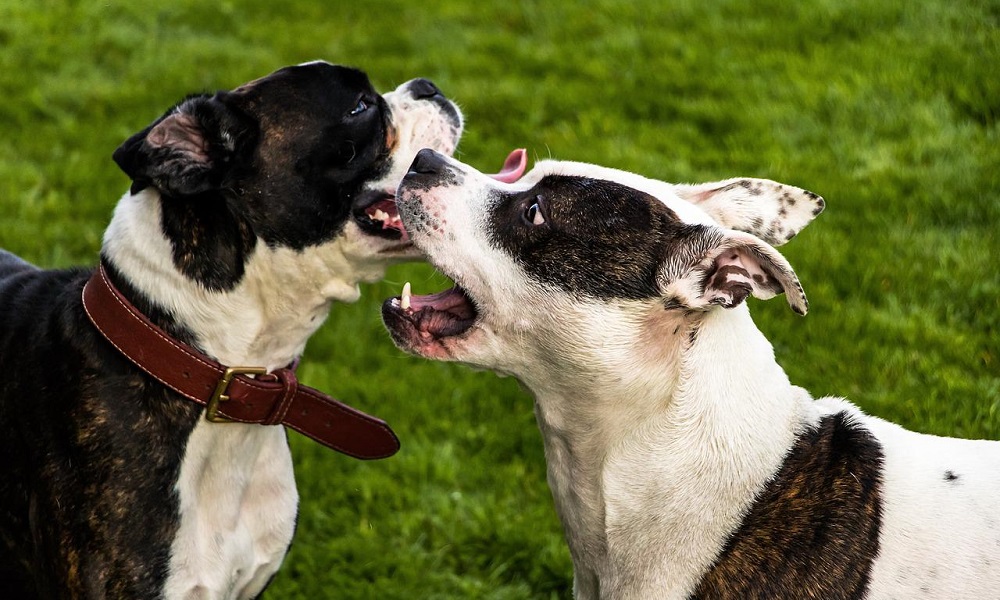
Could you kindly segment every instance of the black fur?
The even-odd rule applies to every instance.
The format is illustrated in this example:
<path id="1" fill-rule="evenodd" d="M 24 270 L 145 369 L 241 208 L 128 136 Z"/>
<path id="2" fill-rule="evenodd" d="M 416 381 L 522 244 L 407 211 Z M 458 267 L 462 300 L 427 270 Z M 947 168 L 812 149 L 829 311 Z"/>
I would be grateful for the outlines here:
<path id="1" fill-rule="evenodd" d="M 298 250 L 334 239 L 343 229 L 365 182 L 375 179 L 389 167 L 390 114 L 381 96 L 377 94 L 363 72 L 345 67 L 316 63 L 286 68 L 232 91 L 189 97 L 125 143 L 113 154 L 116 162 L 133 179 L 133 192 L 154 185 L 162 194 L 163 229 L 173 245 L 174 263 L 184 273 L 216 291 L 230 290 L 238 284 L 258 237 L 271 246 L 285 246 Z M 366 102 L 367 110 L 351 115 L 360 100 Z"/>
<path id="2" fill-rule="evenodd" d="M 556 285 L 571 293 L 603 299 L 642 299 L 659 297 L 664 263 L 693 266 L 711 235 L 704 226 L 684 224 L 668 207 L 650 195 L 614 182 L 574 176 L 547 176 L 527 191 L 514 194 L 496 192 L 490 212 L 489 234 L 492 242 L 514 257 L 530 276 L 542 282 Z M 523 216 L 526 210 L 537 202 L 546 222 L 534 227 Z"/>

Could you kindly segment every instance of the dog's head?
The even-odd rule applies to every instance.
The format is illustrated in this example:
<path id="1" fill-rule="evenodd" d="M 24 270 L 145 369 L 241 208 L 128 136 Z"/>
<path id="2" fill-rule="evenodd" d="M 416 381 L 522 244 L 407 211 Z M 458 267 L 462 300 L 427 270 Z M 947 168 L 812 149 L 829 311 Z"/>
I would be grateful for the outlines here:
<path id="1" fill-rule="evenodd" d="M 822 199 L 810 192 L 766 180 L 734 180 L 698 186 L 677 186 L 614 170 L 578 163 L 543 161 L 518 182 L 503 183 L 430 150 L 420 152 L 397 191 L 400 212 L 413 240 L 435 266 L 455 281 L 456 288 L 433 296 L 407 296 L 390 299 L 383 306 L 383 319 L 400 348 L 431 358 L 460 361 L 519 375 L 531 367 L 523 361 L 557 362 L 567 354 L 587 355 L 589 348 L 628 342 L 610 341 L 622 327 L 638 332 L 651 314 L 697 315 L 739 305 L 749 294 L 766 299 L 783 292 L 795 312 L 806 313 L 806 298 L 790 265 L 773 247 L 749 231 L 760 233 L 776 244 L 786 241 L 823 209 Z"/>
<path id="2" fill-rule="evenodd" d="M 454 151 L 463 129 L 461 112 L 431 82 L 418 78 L 381 97 L 362 71 L 321 62 L 313 62 L 282 69 L 230 91 L 189 97 L 119 147 L 113 158 L 132 180 L 131 197 L 159 203 L 160 228 L 170 245 L 173 263 L 180 272 L 210 290 L 231 290 L 240 282 L 256 252 L 284 249 L 314 257 L 310 262 L 335 272 L 315 276 L 340 278 L 349 289 L 355 282 L 377 279 L 387 263 L 418 256 L 399 220 L 394 201 L 395 188 L 418 150 L 427 146 L 448 155 Z M 105 237 L 113 245 L 122 232 L 115 230 Z"/>

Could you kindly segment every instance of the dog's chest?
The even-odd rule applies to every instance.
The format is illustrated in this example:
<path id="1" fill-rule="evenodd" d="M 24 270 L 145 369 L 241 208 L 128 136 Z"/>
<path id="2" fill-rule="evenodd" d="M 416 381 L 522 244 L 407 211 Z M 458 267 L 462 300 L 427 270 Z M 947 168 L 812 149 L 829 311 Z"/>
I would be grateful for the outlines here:
<path id="1" fill-rule="evenodd" d="M 254 598 L 263 588 L 280 565 L 294 533 L 298 498 L 285 431 L 281 427 L 232 424 L 215 424 L 201 420 L 190 435 L 177 484 L 179 503 L 179 526 L 171 548 L 169 572 L 163 596 L 168 599 L 206 598 L 232 600 Z"/>

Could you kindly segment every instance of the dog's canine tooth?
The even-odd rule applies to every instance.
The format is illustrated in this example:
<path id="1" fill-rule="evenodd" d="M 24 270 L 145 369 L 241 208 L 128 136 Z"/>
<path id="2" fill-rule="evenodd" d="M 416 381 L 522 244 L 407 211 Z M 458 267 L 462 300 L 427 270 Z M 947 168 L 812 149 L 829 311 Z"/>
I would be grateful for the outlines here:
<path id="1" fill-rule="evenodd" d="M 401 310 L 409 310 L 410 308 L 411 285 L 410 282 L 406 282 L 403 286 L 401 294 L 400 304 Z"/>
<path id="2" fill-rule="evenodd" d="M 373 214 L 373 220 L 384 221 L 387 219 L 388 215 L 381 210 L 380 209 L 376 209 Z"/>

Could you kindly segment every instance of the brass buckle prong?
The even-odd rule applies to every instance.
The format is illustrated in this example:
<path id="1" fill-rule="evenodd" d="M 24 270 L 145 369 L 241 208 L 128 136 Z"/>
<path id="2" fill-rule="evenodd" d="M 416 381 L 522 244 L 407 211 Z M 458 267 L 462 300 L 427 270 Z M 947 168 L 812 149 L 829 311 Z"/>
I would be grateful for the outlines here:
<path id="1" fill-rule="evenodd" d="M 239 374 L 252 375 L 262 375 L 267 373 L 266 368 L 256 367 L 238 367 L 227 367 L 222 377 L 219 381 L 216 388 L 207 404 L 205 416 L 208 421 L 215 423 L 222 423 L 233 422 L 229 419 L 218 415 L 219 404 L 230 399 L 227 393 L 229 385 L 234 377 Z"/>

